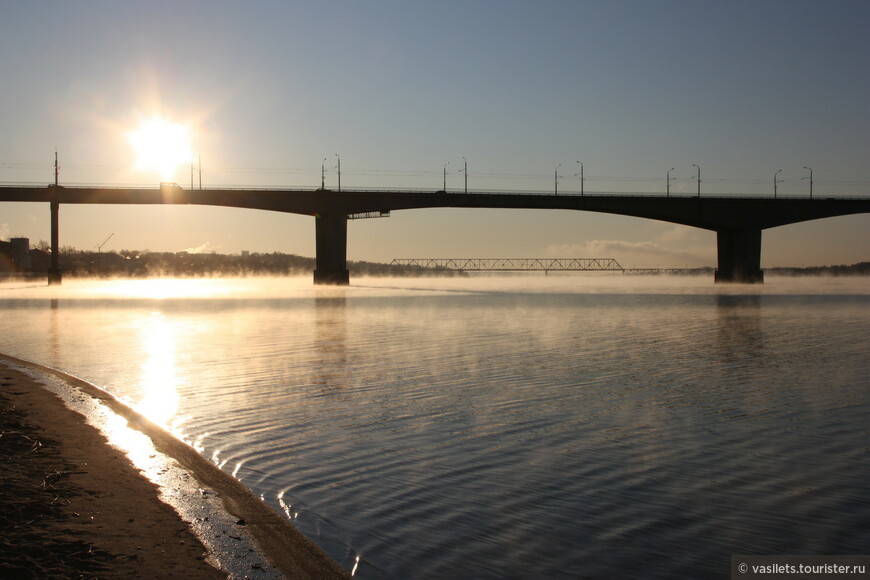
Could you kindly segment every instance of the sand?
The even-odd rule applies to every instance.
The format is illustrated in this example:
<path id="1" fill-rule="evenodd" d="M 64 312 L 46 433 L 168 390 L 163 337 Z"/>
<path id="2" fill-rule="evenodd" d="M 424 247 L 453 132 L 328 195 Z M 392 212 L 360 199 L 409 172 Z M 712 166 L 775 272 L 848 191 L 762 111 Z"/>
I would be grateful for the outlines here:
<path id="1" fill-rule="evenodd" d="M 3 359 L 20 366 L 24 361 L 0 355 L 0 504 L 0 578 L 228 578 L 228 573 L 213 566 L 206 548 L 175 510 L 160 500 L 158 487 L 141 474 L 124 453 L 109 444 L 104 435 L 33 378 L 8 366 Z M 149 436 L 157 449 L 179 461 L 205 488 L 218 494 L 239 525 L 245 526 L 266 558 L 285 578 L 348 578 L 347 573 L 281 516 L 247 491 L 240 483 L 205 460 L 197 452 L 99 389 L 85 383 L 74 386 L 86 395 L 97 398 Z"/>

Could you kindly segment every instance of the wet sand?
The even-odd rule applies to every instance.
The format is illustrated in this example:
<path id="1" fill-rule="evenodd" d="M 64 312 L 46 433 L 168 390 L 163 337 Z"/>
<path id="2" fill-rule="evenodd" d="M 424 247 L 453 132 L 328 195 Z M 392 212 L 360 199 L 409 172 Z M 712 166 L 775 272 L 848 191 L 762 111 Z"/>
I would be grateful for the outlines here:
<path id="1" fill-rule="evenodd" d="M 159 499 L 158 487 L 142 475 L 123 452 L 109 445 L 104 435 L 36 380 L 6 364 L 29 365 L 23 361 L 0 355 L 0 514 L 0 578 L 67 578 L 71 577 L 150 578 L 184 577 L 194 579 L 228 578 L 228 573 L 217 569 L 209 562 L 217 562 L 177 512 Z M 221 496 L 224 506 L 254 539 L 260 551 L 285 578 L 347 578 L 347 573 L 293 526 L 227 474 L 218 469 L 193 450 L 106 393 L 88 384 L 65 376 L 81 394 L 94 397 L 150 437 L 159 451 L 175 459 L 205 488 Z M 42 372 L 54 372 L 31 364 Z"/>

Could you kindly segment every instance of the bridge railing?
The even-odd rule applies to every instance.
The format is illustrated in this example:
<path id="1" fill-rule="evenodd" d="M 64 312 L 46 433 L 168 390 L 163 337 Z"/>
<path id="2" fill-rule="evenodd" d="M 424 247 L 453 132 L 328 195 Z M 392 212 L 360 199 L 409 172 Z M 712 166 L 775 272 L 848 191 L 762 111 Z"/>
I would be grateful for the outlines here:
<path id="1" fill-rule="evenodd" d="M 256 186 L 231 185 L 216 187 L 187 187 L 183 184 L 172 184 L 183 191 L 241 191 L 280 194 L 302 193 L 307 194 L 315 193 L 368 194 L 389 193 L 415 195 L 419 194 L 525 196 L 590 197 L 615 197 L 613 196 L 686 199 L 698 197 L 696 193 L 687 192 L 667 194 L 659 191 L 586 191 L 582 194 L 575 191 L 560 191 L 557 195 L 554 191 L 538 190 L 515 190 L 509 189 L 489 190 L 479 189 L 459 190 L 437 190 L 430 188 L 386 187 L 364 187 L 342 188 L 340 192 L 336 190 L 311 187 L 294 187 L 270 185 Z M 705 199 L 773 199 L 791 200 L 806 199 L 823 200 L 827 199 L 848 200 L 867 200 L 868 196 L 840 194 L 833 196 L 818 192 L 811 198 L 807 195 L 778 195 L 750 193 L 724 192 L 710 192 L 699 196 Z M 79 183 L 60 186 L 65 189 L 86 189 L 123 190 L 128 189 L 159 190 L 166 185 L 156 184 L 118 184 L 108 185 Z M 37 190 L 47 188 L 50 184 L 27 182 L 28 183 L 0 182 L 0 188 L 30 189 Z"/>

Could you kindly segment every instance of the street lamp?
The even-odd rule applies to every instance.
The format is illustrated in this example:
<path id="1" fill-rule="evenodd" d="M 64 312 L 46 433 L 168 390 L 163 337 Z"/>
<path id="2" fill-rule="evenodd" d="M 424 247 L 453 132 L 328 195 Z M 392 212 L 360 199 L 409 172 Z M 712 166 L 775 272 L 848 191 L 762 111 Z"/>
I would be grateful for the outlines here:
<path id="1" fill-rule="evenodd" d="M 674 170 L 674 168 L 672 168 L 668 170 L 666 180 L 667 184 L 666 189 L 667 197 L 671 196 L 670 195 L 670 172 Z"/>
<path id="2" fill-rule="evenodd" d="M 463 171 L 464 175 L 464 191 L 466 195 L 468 192 L 468 187 L 467 189 L 468 181 L 467 160 L 465 156 L 463 156 L 464 163 L 464 167 Z"/>
<path id="3" fill-rule="evenodd" d="M 776 200 L 777 196 L 777 185 L 779 181 L 778 181 L 777 177 L 780 172 L 782 172 L 782 168 L 775 173 L 774 178 L 774 197 Z"/>
<path id="4" fill-rule="evenodd" d="M 324 158 L 322 162 L 322 172 L 321 190 L 325 190 L 325 164 L 326 158 Z"/>
<path id="5" fill-rule="evenodd" d="M 443 171 L 443 190 L 446 194 L 446 168 L 448 164 L 449 166 L 449 161 L 445 163 L 444 162 Z"/>
<path id="6" fill-rule="evenodd" d="M 698 169 L 697 182 L 697 196 L 700 197 L 701 172 L 700 167 L 696 164 L 691 164 Z"/>
<path id="7" fill-rule="evenodd" d="M 340 156 L 336 152 L 335 156 L 337 157 L 337 164 L 338 186 L 338 192 L 342 191 L 341 190 L 341 169 Z"/>
<path id="8" fill-rule="evenodd" d="M 809 177 L 810 191 L 810 199 L 814 198 L 813 197 L 813 171 L 810 167 L 804 166 L 803 165 L 804 169 L 808 169 L 810 173 Z"/>
<path id="9" fill-rule="evenodd" d="M 558 164 L 555 170 L 554 171 L 554 194 L 558 196 L 558 170 L 560 166 L 561 168 L 562 163 Z"/>
<path id="10" fill-rule="evenodd" d="M 583 196 L 584 194 L 584 170 L 583 163 L 579 161 L 575 161 L 580 165 L 580 175 L 579 173 L 580 181 L 580 195 Z"/>
<path id="11" fill-rule="evenodd" d="M 196 163 L 192 160 L 190 164 L 191 172 L 191 176 L 190 178 L 191 182 L 190 189 L 193 190 L 194 188 L 194 170 L 195 166 L 198 170 L 199 180 L 199 189 L 202 190 L 202 173 L 201 158 L 201 154 L 198 154 L 198 159 Z"/>

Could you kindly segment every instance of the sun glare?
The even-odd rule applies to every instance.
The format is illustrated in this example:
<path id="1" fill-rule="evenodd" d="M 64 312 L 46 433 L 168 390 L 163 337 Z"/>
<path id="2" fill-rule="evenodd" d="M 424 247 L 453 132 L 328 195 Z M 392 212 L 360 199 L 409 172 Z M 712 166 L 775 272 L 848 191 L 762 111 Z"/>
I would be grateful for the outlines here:
<path id="1" fill-rule="evenodd" d="M 129 134 L 129 139 L 135 150 L 137 156 L 136 167 L 141 170 L 156 170 L 160 175 L 161 181 L 169 181 L 179 167 L 191 162 L 193 158 L 193 150 L 191 142 L 191 131 L 187 125 L 176 123 L 160 117 L 155 116 L 142 122 L 137 130 Z"/>

